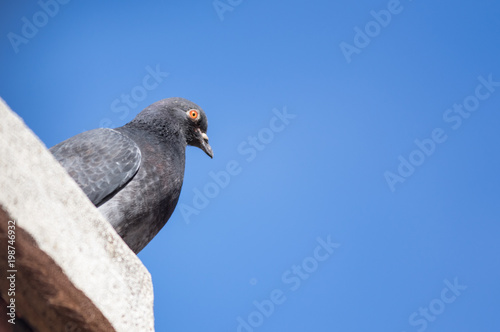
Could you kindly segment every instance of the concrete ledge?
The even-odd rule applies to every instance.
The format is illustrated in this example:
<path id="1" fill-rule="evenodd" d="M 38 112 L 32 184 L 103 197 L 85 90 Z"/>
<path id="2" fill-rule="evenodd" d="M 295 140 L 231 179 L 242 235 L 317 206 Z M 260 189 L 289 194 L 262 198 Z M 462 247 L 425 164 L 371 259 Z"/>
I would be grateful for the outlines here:
<path id="1" fill-rule="evenodd" d="M 0 291 L 5 303 L 15 299 L 17 317 L 22 317 L 37 331 L 154 331 L 152 278 L 142 263 L 104 219 L 74 181 L 66 173 L 36 136 L 26 127 L 21 119 L 0 99 Z M 15 259 L 14 268 L 8 266 L 8 224 L 10 220 L 15 221 Z M 9 296 L 8 291 L 11 285 L 7 277 L 12 274 L 7 270 L 15 270 L 15 296 Z"/>

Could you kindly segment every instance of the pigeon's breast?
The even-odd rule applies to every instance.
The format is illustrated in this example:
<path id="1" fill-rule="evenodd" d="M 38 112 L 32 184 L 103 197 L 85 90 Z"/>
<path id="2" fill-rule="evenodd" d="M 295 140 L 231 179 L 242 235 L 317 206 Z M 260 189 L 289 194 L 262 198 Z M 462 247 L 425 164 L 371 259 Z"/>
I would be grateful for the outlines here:
<path id="1" fill-rule="evenodd" d="M 99 207 L 100 211 L 112 225 L 133 251 L 138 252 L 160 231 L 170 217 L 176 206 L 182 186 L 184 173 L 185 157 L 185 147 L 180 144 L 166 144 L 153 138 L 142 138 L 132 137 L 141 150 L 142 157 L 141 164 L 137 173 L 126 185 L 105 203 Z"/>

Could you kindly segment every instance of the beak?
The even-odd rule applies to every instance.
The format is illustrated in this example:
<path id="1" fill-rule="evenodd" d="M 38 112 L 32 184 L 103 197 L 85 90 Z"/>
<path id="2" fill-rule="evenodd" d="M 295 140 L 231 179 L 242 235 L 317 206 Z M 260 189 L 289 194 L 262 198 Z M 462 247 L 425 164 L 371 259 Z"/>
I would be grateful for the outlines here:
<path id="1" fill-rule="evenodd" d="M 204 133 L 200 131 L 201 136 L 200 143 L 200 147 L 206 154 L 212 158 L 213 158 L 213 151 L 210 145 L 209 144 L 209 139 L 206 133 Z"/>

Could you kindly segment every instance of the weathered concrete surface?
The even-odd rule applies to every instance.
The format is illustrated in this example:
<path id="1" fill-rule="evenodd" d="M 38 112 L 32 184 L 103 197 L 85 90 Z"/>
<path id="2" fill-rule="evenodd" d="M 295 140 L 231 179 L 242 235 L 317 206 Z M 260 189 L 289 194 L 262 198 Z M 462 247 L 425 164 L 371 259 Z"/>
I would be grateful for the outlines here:
<path id="1" fill-rule="evenodd" d="M 8 278 L 13 267 L 7 267 L 8 220 L 15 221 L 15 293 L 16 315 L 24 319 L 39 331 L 154 331 L 153 304 L 153 294 L 151 276 L 142 263 L 104 219 L 93 205 L 41 142 L 24 124 L 22 120 L 0 99 L 0 289 L 2 298 L 9 304 L 8 290 L 10 285 Z"/>

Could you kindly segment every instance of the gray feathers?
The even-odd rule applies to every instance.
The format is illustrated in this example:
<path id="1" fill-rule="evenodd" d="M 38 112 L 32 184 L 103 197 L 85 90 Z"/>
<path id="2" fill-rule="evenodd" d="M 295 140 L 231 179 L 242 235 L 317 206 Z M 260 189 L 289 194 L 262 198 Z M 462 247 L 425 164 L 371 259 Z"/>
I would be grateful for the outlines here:
<path id="1" fill-rule="evenodd" d="M 70 138 L 58 144 L 50 149 L 54 156 L 74 179 L 95 206 L 99 206 L 106 197 L 126 184 L 138 171 L 141 160 L 141 151 L 134 141 L 113 129 L 102 128 L 88 131 Z"/>
<path id="2" fill-rule="evenodd" d="M 213 152 L 206 133 L 208 122 L 205 114 L 199 106 L 185 99 L 179 98 L 168 98 L 155 103 L 146 108 L 133 120 L 122 127 L 114 129 L 96 129 L 79 134 L 60 143 L 50 149 L 56 158 L 132 250 L 137 253 L 144 248 L 165 224 L 173 213 L 179 197 L 183 182 L 185 163 L 185 150 L 187 145 L 197 146 L 212 158 Z"/>

